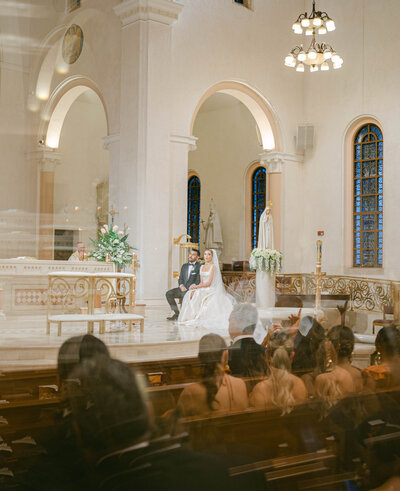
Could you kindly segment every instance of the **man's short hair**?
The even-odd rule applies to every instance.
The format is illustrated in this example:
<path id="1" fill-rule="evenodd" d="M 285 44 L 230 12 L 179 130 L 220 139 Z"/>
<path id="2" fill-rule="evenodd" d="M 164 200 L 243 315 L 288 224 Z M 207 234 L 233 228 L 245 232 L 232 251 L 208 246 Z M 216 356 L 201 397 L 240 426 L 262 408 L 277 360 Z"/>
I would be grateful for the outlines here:
<path id="1" fill-rule="evenodd" d="M 200 257 L 200 251 L 197 249 L 193 249 L 195 248 L 191 249 L 192 252 L 196 252 L 199 257 Z"/>
<path id="2" fill-rule="evenodd" d="M 235 305 L 230 316 L 230 320 L 233 320 L 236 324 L 238 329 L 244 332 L 249 333 L 253 333 L 255 329 L 256 325 L 258 321 L 258 313 L 257 308 L 253 305 L 249 303 L 240 303 Z"/>

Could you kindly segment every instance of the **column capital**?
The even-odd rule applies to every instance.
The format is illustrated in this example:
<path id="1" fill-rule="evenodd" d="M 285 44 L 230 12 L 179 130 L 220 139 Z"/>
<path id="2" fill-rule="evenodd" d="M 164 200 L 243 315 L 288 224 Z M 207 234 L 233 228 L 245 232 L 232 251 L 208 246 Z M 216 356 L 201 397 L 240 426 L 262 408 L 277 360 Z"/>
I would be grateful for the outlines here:
<path id="1" fill-rule="evenodd" d="M 198 138 L 193 136 L 172 134 L 171 136 L 170 134 L 170 142 L 175 143 L 184 144 L 188 145 L 189 149 L 189 151 L 192 151 L 197 149 L 197 142 Z"/>
<path id="2" fill-rule="evenodd" d="M 282 173 L 283 169 L 283 165 L 286 163 L 303 163 L 303 157 L 299 155 L 280 152 L 265 152 L 260 155 L 260 159 L 266 167 L 268 173 Z"/>
<path id="3" fill-rule="evenodd" d="M 116 14 L 120 19 L 123 27 L 125 27 L 139 21 L 154 21 L 166 25 L 170 25 L 177 21 L 180 13 L 184 5 L 176 1 L 170 0 L 124 0 L 113 8 Z"/>
<path id="4" fill-rule="evenodd" d="M 28 160 L 32 161 L 37 163 L 41 171 L 54 172 L 57 165 L 61 164 L 61 154 L 50 149 L 46 147 L 45 148 L 41 148 L 33 151 L 28 154 Z"/>
<path id="5" fill-rule="evenodd" d="M 103 142 L 103 147 L 105 150 L 109 150 L 109 147 L 114 144 L 119 144 L 120 140 L 120 135 L 119 133 L 115 133 L 104 137 L 102 138 Z"/>

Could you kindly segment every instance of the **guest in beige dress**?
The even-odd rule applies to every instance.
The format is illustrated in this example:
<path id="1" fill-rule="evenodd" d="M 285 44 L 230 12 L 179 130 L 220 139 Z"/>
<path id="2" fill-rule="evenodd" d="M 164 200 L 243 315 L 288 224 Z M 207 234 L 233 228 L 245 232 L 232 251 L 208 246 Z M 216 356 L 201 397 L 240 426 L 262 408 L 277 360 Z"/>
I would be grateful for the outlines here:
<path id="1" fill-rule="evenodd" d="M 223 338 L 216 334 L 207 334 L 200 339 L 199 346 L 199 360 L 204 366 L 204 370 L 201 382 L 190 385 L 183 390 L 178 402 L 178 407 L 184 417 L 202 415 L 206 415 L 212 413 L 224 413 L 242 411 L 248 407 L 248 400 L 246 386 L 243 380 L 229 375 L 223 371 L 227 361 L 227 347 Z"/>
<path id="2" fill-rule="evenodd" d="M 265 380 L 256 385 L 250 397 L 250 406 L 259 409 L 271 409 L 278 408 L 282 409 L 283 414 L 288 413 L 292 410 L 295 405 L 306 401 L 307 397 L 307 391 L 303 381 L 298 377 L 290 373 L 291 367 L 291 358 L 293 355 L 293 342 L 289 330 L 285 329 L 279 329 L 271 335 L 268 346 L 268 355 L 270 362 L 270 376 Z"/>

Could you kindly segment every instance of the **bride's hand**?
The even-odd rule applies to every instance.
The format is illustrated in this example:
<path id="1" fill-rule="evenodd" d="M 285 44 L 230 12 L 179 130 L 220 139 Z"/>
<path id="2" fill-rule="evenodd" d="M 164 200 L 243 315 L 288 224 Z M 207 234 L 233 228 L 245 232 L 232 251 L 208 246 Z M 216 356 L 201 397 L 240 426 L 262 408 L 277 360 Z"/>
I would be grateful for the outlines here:
<path id="1" fill-rule="evenodd" d="M 193 284 L 189 287 L 189 290 L 193 290 L 197 288 L 197 286 Z"/>

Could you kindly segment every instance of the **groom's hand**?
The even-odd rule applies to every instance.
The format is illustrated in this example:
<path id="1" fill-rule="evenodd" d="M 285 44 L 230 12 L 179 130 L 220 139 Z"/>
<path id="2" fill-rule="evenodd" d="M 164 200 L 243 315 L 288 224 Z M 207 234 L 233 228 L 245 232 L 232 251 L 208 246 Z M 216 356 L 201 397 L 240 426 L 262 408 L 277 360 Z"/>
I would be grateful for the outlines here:
<path id="1" fill-rule="evenodd" d="M 187 290 L 185 286 L 181 285 L 180 288 L 180 289 L 182 292 L 186 292 Z"/>
<path id="2" fill-rule="evenodd" d="M 197 285 L 193 284 L 189 287 L 189 290 L 193 290 L 197 288 Z"/>

